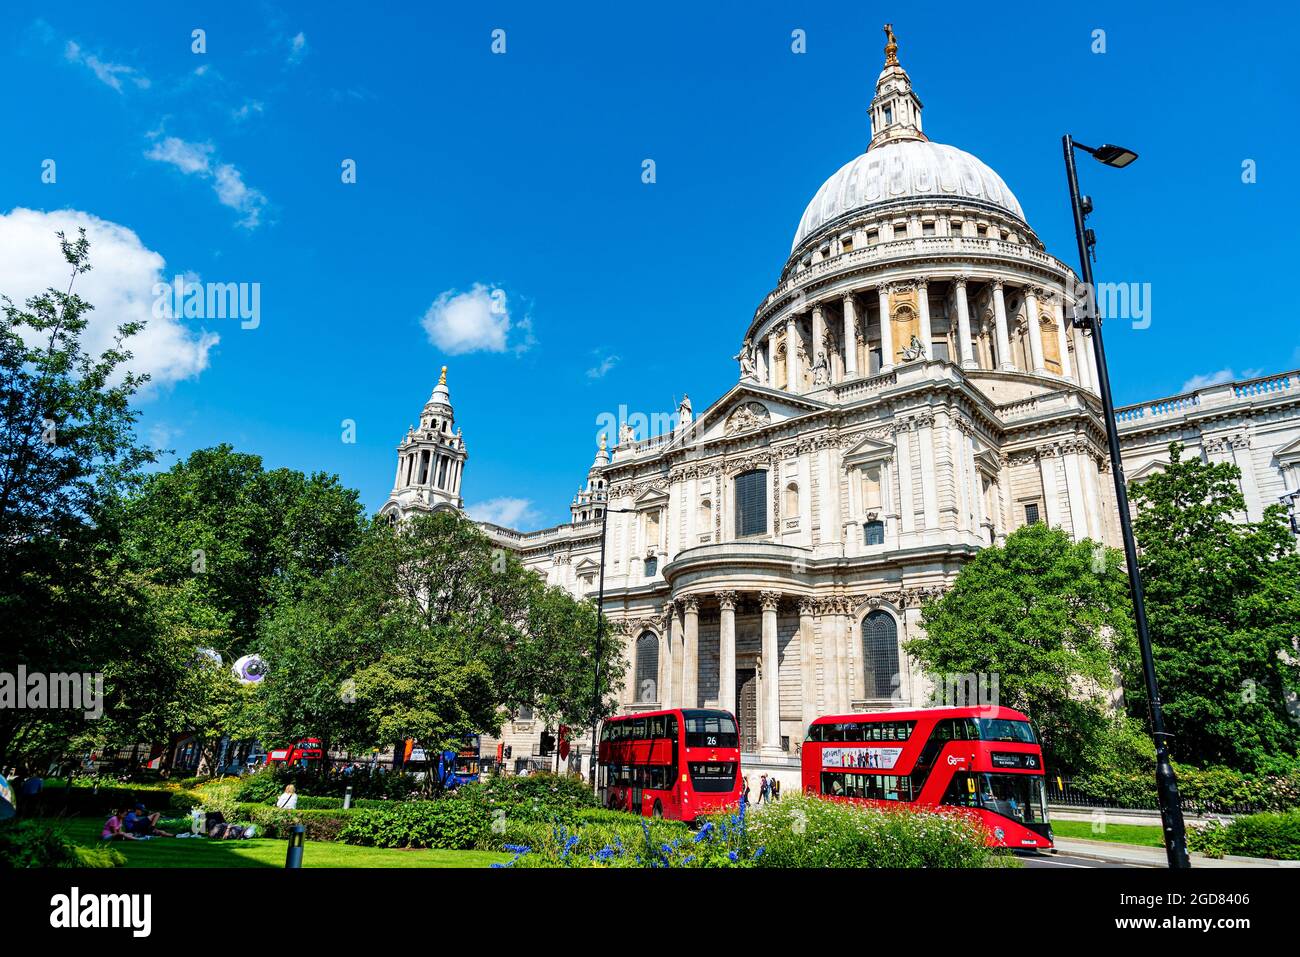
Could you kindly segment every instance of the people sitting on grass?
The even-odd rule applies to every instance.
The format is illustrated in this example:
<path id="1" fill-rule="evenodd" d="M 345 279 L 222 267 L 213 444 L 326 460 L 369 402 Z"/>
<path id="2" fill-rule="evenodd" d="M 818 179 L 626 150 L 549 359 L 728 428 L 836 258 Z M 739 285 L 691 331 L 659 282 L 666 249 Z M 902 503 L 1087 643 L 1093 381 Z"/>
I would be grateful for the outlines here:
<path id="1" fill-rule="evenodd" d="M 294 784 L 288 784 L 281 795 L 277 798 L 276 807 L 281 809 L 292 810 L 296 808 L 298 800 Z"/>
<path id="2" fill-rule="evenodd" d="M 161 816 L 159 812 L 148 813 L 143 803 L 137 803 L 133 809 L 127 814 L 123 823 L 127 832 L 142 837 L 150 837 L 154 836 L 173 837 L 172 833 L 158 828 L 157 823 Z"/>
<path id="3" fill-rule="evenodd" d="M 110 841 L 115 839 L 136 840 L 137 836 L 124 829 L 123 820 L 124 811 L 115 808 L 110 811 L 110 815 L 105 822 L 101 834 L 101 840 Z"/>

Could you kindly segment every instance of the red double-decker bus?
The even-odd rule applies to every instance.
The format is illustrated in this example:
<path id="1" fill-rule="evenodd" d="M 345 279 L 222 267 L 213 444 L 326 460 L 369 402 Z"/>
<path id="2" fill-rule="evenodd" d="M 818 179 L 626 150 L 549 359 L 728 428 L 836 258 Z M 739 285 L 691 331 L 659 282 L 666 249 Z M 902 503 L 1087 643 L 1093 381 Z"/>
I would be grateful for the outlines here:
<path id="1" fill-rule="evenodd" d="M 610 717 L 602 723 L 598 754 L 598 781 L 602 803 L 607 807 L 658 818 L 693 820 L 699 815 L 736 804 L 740 798 L 742 778 L 737 724 L 731 712 L 706 709 L 676 709 Z"/>
<path id="2" fill-rule="evenodd" d="M 1004 707 L 950 707 L 820 717 L 810 725 L 802 750 L 802 782 L 805 792 L 839 800 L 860 801 L 879 806 L 906 806 L 939 811 L 960 809 L 977 817 L 985 826 L 991 846 L 1050 849 L 1054 839 L 1048 819 L 1042 754 L 1032 727 L 1024 714 Z"/>

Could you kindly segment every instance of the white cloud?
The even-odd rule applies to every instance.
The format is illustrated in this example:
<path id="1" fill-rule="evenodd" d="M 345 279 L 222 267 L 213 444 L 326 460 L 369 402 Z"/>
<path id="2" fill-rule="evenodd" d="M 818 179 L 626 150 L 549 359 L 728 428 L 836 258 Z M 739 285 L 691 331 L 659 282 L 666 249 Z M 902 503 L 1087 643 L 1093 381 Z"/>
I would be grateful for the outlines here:
<path id="1" fill-rule="evenodd" d="M 536 523 L 537 515 L 531 500 L 511 497 L 498 497 L 467 506 L 466 511 L 471 519 L 513 528 L 519 528 L 523 525 Z"/>
<path id="2" fill-rule="evenodd" d="M 248 100 L 238 108 L 231 111 L 232 118 L 240 123 L 255 114 L 260 114 L 264 112 L 264 102 L 256 100 Z"/>
<path id="3" fill-rule="evenodd" d="M 1239 376 L 1231 367 L 1208 373 L 1194 375 L 1183 383 L 1180 393 L 1193 391 L 1239 380 L 1254 378 L 1262 373 L 1262 369 L 1244 369 Z"/>
<path id="4" fill-rule="evenodd" d="M 124 344 L 135 355 L 128 365 L 133 371 L 152 375 L 154 384 L 166 384 L 197 377 L 208 365 L 210 350 L 220 341 L 217 334 L 191 328 L 176 319 L 153 317 L 154 285 L 171 279 L 164 276 L 164 256 L 144 246 L 134 230 L 78 210 L 66 209 L 47 212 L 18 208 L 0 216 L 0 290 L 21 307 L 27 298 L 52 287 L 66 290 L 71 272 L 61 254 L 56 234 L 60 229 L 71 239 L 76 239 L 78 226 L 87 229 L 92 270 L 77 277 L 73 290 L 92 306 L 82 347 L 96 355 L 111 345 L 119 324 L 143 320 L 145 327 Z"/>
<path id="5" fill-rule="evenodd" d="M 610 355 L 602 358 L 597 365 L 592 368 L 588 369 L 586 374 L 589 379 L 598 379 L 602 378 L 620 361 L 620 357 L 616 355 Z"/>
<path id="6" fill-rule="evenodd" d="M 308 47 L 306 38 L 302 30 L 290 39 L 290 50 L 287 62 L 291 65 L 295 65 L 301 62 L 307 52 Z"/>
<path id="7" fill-rule="evenodd" d="M 168 136 L 154 142 L 153 146 L 145 154 L 146 158 L 171 165 L 186 175 L 196 175 L 204 179 L 211 179 L 219 202 L 241 214 L 238 224 L 251 229 L 261 225 L 261 215 L 267 203 L 265 195 L 245 183 L 242 174 L 233 164 L 215 162 L 215 147 L 210 143 L 191 143 L 176 137 Z"/>
<path id="8" fill-rule="evenodd" d="M 101 82 L 120 93 L 123 89 L 123 80 L 127 80 L 140 89 L 150 88 L 150 80 L 134 68 L 126 65 L 102 60 L 95 55 L 86 53 L 76 41 L 68 40 L 65 47 L 65 58 L 70 62 L 85 66 L 92 71 Z"/>
<path id="9" fill-rule="evenodd" d="M 476 283 L 469 292 L 445 291 L 438 296 L 422 318 L 422 323 L 431 343 L 444 352 L 453 355 L 479 351 L 504 352 L 508 350 L 523 351 L 532 346 L 531 323 L 526 319 L 513 324 L 505 290 Z"/>
<path id="10" fill-rule="evenodd" d="M 187 142 L 176 137 L 166 137 L 155 142 L 153 146 L 145 155 L 149 159 L 170 164 L 188 175 L 196 174 L 209 175 L 211 166 L 210 158 L 215 148 L 209 143 L 197 144 Z"/>

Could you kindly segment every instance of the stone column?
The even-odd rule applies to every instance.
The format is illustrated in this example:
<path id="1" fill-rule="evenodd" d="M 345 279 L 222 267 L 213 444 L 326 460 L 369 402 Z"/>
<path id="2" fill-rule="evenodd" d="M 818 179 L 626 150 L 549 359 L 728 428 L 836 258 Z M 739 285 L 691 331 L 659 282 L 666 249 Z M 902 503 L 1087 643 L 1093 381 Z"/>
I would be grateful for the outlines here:
<path id="1" fill-rule="evenodd" d="M 1063 306 L 1062 296 L 1056 295 L 1053 298 L 1053 310 L 1055 321 L 1058 346 L 1061 358 L 1062 376 L 1069 381 L 1075 381 L 1068 348 L 1069 340 Z"/>
<path id="2" fill-rule="evenodd" d="M 670 707 L 673 668 L 672 623 L 674 616 L 673 606 L 670 601 L 665 607 L 660 630 L 660 652 L 655 699 L 662 708 Z"/>
<path id="3" fill-rule="evenodd" d="M 957 310 L 960 364 L 963 369 L 973 369 L 978 367 L 972 353 L 972 342 L 966 284 L 968 280 L 963 275 L 954 279 L 955 294 Z"/>
<path id="4" fill-rule="evenodd" d="M 719 674 L 719 699 L 721 708 L 735 715 L 736 711 L 735 687 L 736 653 L 735 611 L 738 594 L 734 591 L 722 591 L 717 593 L 720 609 L 720 651 Z"/>
<path id="5" fill-rule="evenodd" d="M 1091 379 L 1089 372 L 1089 365 L 1087 352 L 1091 352 L 1092 344 L 1090 337 L 1084 335 L 1083 330 L 1071 328 L 1072 336 L 1075 347 L 1075 360 L 1074 364 L 1077 370 L 1079 384 L 1084 388 L 1090 391 L 1097 391 Z"/>
<path id="6" fill-rule="evenodd" d="M 698 600 L 696 596 L 688 595 L 682 599 L 684 625 L 683 634 L 683 676 L 681 701 L 684 708 L 699 708 L 698 683 L 699 657 L 698 622 Z"/>
<path id="7" fill-rule="evenodd" d="M 756 369 L 756 377 L 759 382 L 765 384 L 770 384 L 769 377 L 770 376 L 767 358 L 767 347 L 765 342 L 760 344 L 754 351 L 754 358 Z"/>
<path id="8" fill-rule="evenodd" d="M 801 378 L 798 359 L 799 343 L 799 335 L 797 329 L 796 315 L 791 314 L 786 321 L 786 348 L 787 390 L 796 394 L 800 393 Z"/>
<path id="9" fill-rule="evenodd" d="M 840 649 L 842 642 L 841 628 L 843 619 L 840 613 L 838 599 L 832 599 L 822 603 L 822 642 L 821 647 L 823 663 L 823 695 L 824 707 L 827 713 L 841 713 L 840 694 Z"/>
<path id="10" fill-rule="evenodd" d="M 1003 280 L 995 279 L 992 284 L 995 324 L 995 333 L 997 353 L 997 367 L 1003 370 L 1014 371 L 1015 367 L 1012 361 L 1010 342 L 1008 332 Z"/>
<path id="11" fill-rule="evenodd" d="M 844 318 L 843 323 L 843 351 L 845 378 L 850 379 L 857 376 L 856 331 L 855 301 L 852 293 L 845 295 L 843 301 Z"/>
<path id="12" fill-rule="evenodd" d="M 886 284 L 877 288 L 880 312 L 881 348 L 882 355 L 881 364 L 881 372 L 889 371 L 894 367 L 895 359 L 889 301 L 889 288 Z"/>
<path id="13" fill-rule="evenodd" d="M 933 358 L 932 335 L 932 329 L 928 297 L 928 279 L 923 277 L 917 281 L 916 286 L 919 322 L 919 337 L 921 341 L 923 357 L 928 360 Z"/>
<path id="14" fill-rule="evenodd" d="M 670 642 L 669 667 L 670 665 L 667 707 L 678 707 L 682 700 L 682 660 L 684 656 L 682 652 L 682 625 L 679 610 L 680 602 L 674 601 L 669 605 L 670 623 Z"/>
<path id="15" fill-rule="evenodd" d="M 817 717 L 815 632 L 818 603 L 815 599 L 804 597 L 798 601 L 800 640 L 800 658 L 802 705 L 802 720 L 805 728 Z"/>
<path id="16" fill-rule="evenodd" d="M 778 643 L 777 632 L 777 609 L 781 593 L 773 591 L 762 591 L 759 596 L 762 613 L 762 713 L 760 751 L 769 755 L 782 755 L 780 736 L 780 713 Z"/>
<path id="17" fill-rule="evenodd" d="M 1045 374 L 1046 370 L 1043 351 L 1036 290 L 1032 287 L 1026 287 L 1024 294 L 1024 304 L 1031 354 L 1031 363 L 1033 370 L 1036 374 Z"/>
<path id="18" fill-rule="evenodd" d="M 811 318 L 811 346 L 809 352 L 811 368 L 815 369 L 823 350 L 823 343 L 825 336 L 825 317 L 823 308 L 819 303 L 812 307 Z M 827 367 L 828 383 L 830 367 L 828 355 L 827 360 Z M 814 381 L 813 386 L 814 391 L 818 387 Z"/>
<path id="19" fill-rule="evenodd" d="M 776 359 L 776 340 L 774 334 L 770 333 L 766 338 L 767 360 L 767 385 L 775 387 L 777 382 L 776 375 L 777 362 Z"/>

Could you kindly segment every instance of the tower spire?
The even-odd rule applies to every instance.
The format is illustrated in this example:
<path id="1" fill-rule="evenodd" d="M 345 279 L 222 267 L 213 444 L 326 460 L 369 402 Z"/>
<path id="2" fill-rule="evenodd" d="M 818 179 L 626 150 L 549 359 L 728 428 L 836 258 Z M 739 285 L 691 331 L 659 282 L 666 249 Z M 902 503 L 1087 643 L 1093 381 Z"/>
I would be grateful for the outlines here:
<path id="1" fill-rule="evenodd" d="M 872 137 L 868 150 L 890 142 L 903 141 L 925 141 L 921 121 L 922 104 L 912 89 L 910 78 L 897 59 L 898 43 L 890 23 L 883 26 L 887 41 L 884 48 L 885 63 L 876 85 L 876 91 L 869 110 Z"/>

